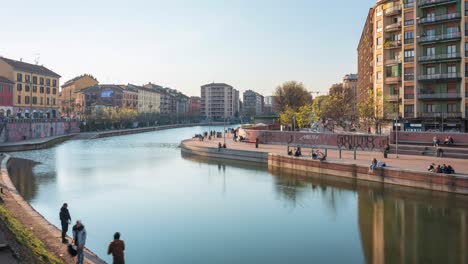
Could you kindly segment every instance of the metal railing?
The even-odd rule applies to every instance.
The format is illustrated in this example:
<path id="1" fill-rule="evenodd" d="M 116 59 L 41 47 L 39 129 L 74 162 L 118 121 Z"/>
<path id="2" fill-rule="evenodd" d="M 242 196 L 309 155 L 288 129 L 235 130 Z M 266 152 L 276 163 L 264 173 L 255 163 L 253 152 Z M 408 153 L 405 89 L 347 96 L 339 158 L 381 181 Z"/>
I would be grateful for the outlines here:
<path id="1" fill-rule="evenodd" d="M 456 13 L 444 14 L 427 17 L 424 17 L 419 20 L 418 24 L 432 23 L 442 21 L 461 18 L 461 13 L 457 12 Z"/>
<path id="2" fill-rule="evenodd" d="M 385 31 L 390 31 L 397 30 L 401 28 L 401 22 L 396 22 L 398 23 L 395 23 L 388 25 L 385 27 Z"/>
<path id="3" fill-rule="evenodd" d="M 393 5 L 395 6 L 385 9 L 385 15 L 391 15 L 399 13 L 401 10 L 401 6 L 399 5 Z"/>
<path id="4" fill-rule="evenodd" d="M 392 64 L 396 64 L 401 63 L 401 58 L 393 58 L 386 60 L 385 64 L 387 65 Z"/>
<path id="5" fill-rule="evenodd" d="M 453 39 L 460 38 L 461 36 L 461 32 L 451 32 L 453 33 L 448 33 L 444 34 L 434 35 L 424 36 L 420 37 L 419 42 L 429 42 L 436 41 Z"/>
<path id="6" fill-rule="evenodd" d="M 461 74 L 459 73 L 440 73 L 438 74 L 433 74 L 423 75 L 419 75 L 419 80 L 429 80 L 446 79 L 450 79 L 461 78 Z"/>
<path id="7" fill-rule="evenodd" d="M 401 82 L 401 76 L 392 76 L 390 77 L 386 77 L 385 80 L 386 83 L 390 83 Z"/>
<path id="8" fill-rule="evenodd" d="M 404 99 L 414 99 L 414 94 L 404 94 Z"/>
<path id="9" fill-rule="evenodd" d="M 418 2 L 418 6 L 421 7 L 429 5 L 437 4 L 441 4 L 455 2 L 458 0 L 419 0 Z"/>
<path id="10" fill-rule="evenodd" d="M 387 96 L 385 97 L 387 101 L 398 101 L 399 99 L 399 95 L 397 94 L 387 94 L 389 95 L 385 95 Z"/>
<path id="11" fill-rule="evenodd" d="M 418 98 L 421 99 L 460 99 L 462 94 L 454 92 L 450 93 L 427 93 L 421 92 L 418 94 Z"/>
<path id="12" fill-rule="evenodd" d="M 420 112 L 419 115 L 420 117 L 431 118 L 452 118 L 460 118 L 462 117 L 462 113 L 460 112 Z"/>
<path id="13" fill-rule="evenodd" d="M 401 41 L 397 40 L 393 40 L 395 41 L 386 41 L 384 44 L 384 48 L 387 49 L 396 48 L 401 47 Z"/>
<path id="14" fill-rule="evenodd" d="M 404 8 L 410 8 L 414 7 L 414 2 L 409 2 L 404 4 Z"/>
<path id="15" fill-rule="evenodd" d="M 404 76 L 404 80 L 406 81 L 410 81 L 414 80 L 414 73 L 405 73 Z"/>
<path id="16" fill-rule="evenodd" d="M 461 58 L 461 54 L 459 53 L 448 53 L 446 54 L 440 54 L 428 55 L 419 57 L 419 61 L 426 61 L 439 60 L 450 59 Z"/>

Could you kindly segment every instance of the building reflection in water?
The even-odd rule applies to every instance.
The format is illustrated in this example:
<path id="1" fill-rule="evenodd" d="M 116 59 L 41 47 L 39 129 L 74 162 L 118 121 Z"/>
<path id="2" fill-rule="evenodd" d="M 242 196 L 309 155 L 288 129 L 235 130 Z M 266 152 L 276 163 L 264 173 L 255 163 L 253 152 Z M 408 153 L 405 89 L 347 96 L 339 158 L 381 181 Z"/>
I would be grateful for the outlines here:
<path id="1" fill-rule="evenodd" d="M 25 159 L 13 158 L 9 160 L 9 167 L 8 171 L 13 184 L 14 184 L 19 193 L 22 195 L 25 200 L 29 201 L 33 199 L 37 192 L 38 186 L 36 182 L 36 178 L 33 174 L 33 168 L 37 163 L 33 161 Z"/>
<path id="2" fill-rule="evenodd" d="M 295 203 L 301 203 L 301 192 L 307 185 L 320 186 L 314 190 L 326 193 L 330 207 L 335 207 L 343 201 L 336 201 L 340 196 L 331 191 L 326 192 L 326 188 L 333 190 L 352 190 L 357 193 L 359 230 L 364 255 L 367 263 L 377 264 L 390 263 L 452 263 L 463 264 L 468 263 L 468 246 L 467 242 L 468 234 L 467 226 L 468 222 L 468 196 L 422 190 L 388 185 L 384 186 L 380 184 L 336 177 L 294 172 L 269 168 L 270 172 L 277 178 L 277 187 L 279 192 Z"/>

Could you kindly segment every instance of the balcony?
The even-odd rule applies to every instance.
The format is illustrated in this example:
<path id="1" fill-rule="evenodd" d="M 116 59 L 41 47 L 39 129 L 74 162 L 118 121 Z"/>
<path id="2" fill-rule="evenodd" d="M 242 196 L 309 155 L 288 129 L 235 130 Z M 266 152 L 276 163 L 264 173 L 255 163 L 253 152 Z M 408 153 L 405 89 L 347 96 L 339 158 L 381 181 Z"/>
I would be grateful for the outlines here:
<path id="1" fill-rule="evenodd" d="M 385 49 L 389 49 L 400 48 L 402 46 L 401 41 L 396 40 L 394 41 L 385 41 L 384 46 Z"/>
<path id="2" fill-rule="evenodd" d="M 404 76 L 404 80 L 407 81 L 413 81 L 414 79 L 414 73 L 405 73 Z"/>
<path id="3" fill-rule="evenodd" d="M 404 94 L 404 99 L 408 99 L 409 100 L 414 99 L 414 94 Z"/>
<path id="4" fill-rule="evenodd" d="M 404 8 L 413 8 L 414 6 L 414 2 L 409 2 L 404 4 Z"/>
<path id="5" fill-rule="evenodd" d="M 460 112 L 420 112 L 419 115 L 420 117 L 427 118 L 460 118 L 462 117 L 462 113 Z"/>
<path id="6" fill-rule="evenodd" d="M 427 93 L 420 92 L 418 95 L 418 99 L 423 100 L 429 100 L 433 101 L 438 100 L 457 100 L 461 99 L 461 94 L 456 92 L 444 93 Z"/>
<path id="7" fill-rule="evenodd" d="M 418 23 L 419 24 L 429 24 L 442 22 L 459 19 L 461 18 L 461 13 L 457 12 L 458 13 L 443 14 L 435 16 L 425 17 L 420 19 Z"/>
<path id="8" fill-rule="evenodd" d="M 455 3 L 458 1 L 456 0 L 419 0 L 418 3 L 418 7 L 423 8 L 434 6 L 442 5 L 447 4 Z"/>
<path id="9" fill-rule="evenodd" d="M 459 53 L 449 53 L 447 54 L 440 54 L 428 55 L 420 57 L 419 58 L 419 62 L 424 63 L 428 63 L 436 61 L 448 61 L 461 60 L 461 54 Z"/>
<path id="10" fill-rule="evenodd" d="M 390 102 L 394 102 L 399 101 L 399 97 L 398 94 L 388 94 L 388 96 L 387 94 L 385 98 L 386 100 L 386 101 Z"/>
<path id="11" fill-rule="evenodd" d="M 401 7 L 400 5 L 396 5 L 390 8 L 387 8 L 385 11 L 385 15 L 388 16 L 399 14 L 401 11 Z"/>
<path id="12" fill-rule="evenodd" d="M 386 77 L 385 79 L 385 83 L 388 84 L 395 84 L 401 82 L 401 76 L 393 76 L 389 77 Z"/>
<path id="13" fill-rule="evenodd" d="M 391 58 L 389 60 L 388 58 L 385 62 L 385 65 L 393 65 L 401 63 L 401 58 Z"/>
<path id="14" fill-rule="evenodd" d="M 401 30 L 401 22 L 396 22 L 398 23 L 394 23 L 386 26 L 385 28 L 385 32 L 390 32 L 397 31 Z"/>
<path id="15" fill-rule="evenodd" d="M 449 33 L 437 35 L 423 36 L 419 38 L 419 43 L 428 43 L 440 41 L 454 40 L 462 38 L 461 37 L 461 32 L 451 32 L 453 33 Z"/>
<path id="16" fill-rule="evenodd" d="M 440 74 L 435 74 L 419 75 L 419 81 L 425 81 L 444 80 L 461 80 L 461 73 L 438 73 Z"/>

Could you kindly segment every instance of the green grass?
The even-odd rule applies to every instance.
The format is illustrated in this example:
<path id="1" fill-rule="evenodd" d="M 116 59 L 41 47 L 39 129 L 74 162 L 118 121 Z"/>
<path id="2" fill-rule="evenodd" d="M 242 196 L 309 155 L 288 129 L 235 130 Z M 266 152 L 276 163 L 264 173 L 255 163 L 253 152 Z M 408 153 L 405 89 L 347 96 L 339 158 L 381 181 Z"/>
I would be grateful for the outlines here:
<path id="1" fill-rule="evenodd" d="M 4 221 L 5 224 L 10 231 L 14 236 L 19 244 L 23 246 L 32 251 L 38 262 L 38 263 L 57 264 L 62 264 L 63 262 L 45 248 L 45 245 L 29 230 L 21 224 L 19 222 L 4 206 L 0 205 L 0 219 Z"/>

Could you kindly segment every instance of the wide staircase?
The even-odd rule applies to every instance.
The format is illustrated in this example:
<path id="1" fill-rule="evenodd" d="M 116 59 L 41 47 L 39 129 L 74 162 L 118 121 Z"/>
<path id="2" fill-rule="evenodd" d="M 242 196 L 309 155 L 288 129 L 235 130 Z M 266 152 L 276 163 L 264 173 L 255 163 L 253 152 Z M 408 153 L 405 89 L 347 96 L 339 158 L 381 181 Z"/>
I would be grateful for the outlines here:
<path id="1" fill-rule="evenodd" d="M 437 149 L 431 146 L 409 145 L 404 145 L 398 144 L 398 153 L 402 155 L 413 155 L 432 156 L 437 157 Z M 455 147 L 440 145 L 439 147 L 443 152 L 443 157 L 455 158 L 464 159 L 468 159 L 468 148 Z M 396 151 L 396 145 L 391 145 L 391 149 L 390 153 L 395 155 Z"/>

